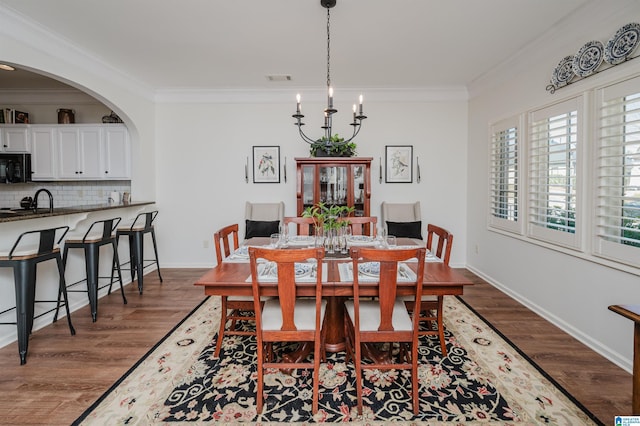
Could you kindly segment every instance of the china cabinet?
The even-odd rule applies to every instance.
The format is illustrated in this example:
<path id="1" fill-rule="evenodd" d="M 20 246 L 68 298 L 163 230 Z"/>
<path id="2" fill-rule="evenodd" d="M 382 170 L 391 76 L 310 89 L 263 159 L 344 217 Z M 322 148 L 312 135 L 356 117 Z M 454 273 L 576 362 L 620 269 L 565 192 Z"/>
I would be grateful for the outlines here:
<path id="1" fill-rule="evenodd" d="M 330 205 L 334 205 L 354 207 L 354 216 L 370 216 L 371 178 L 370 178 L 372 157 L 311 157 L 307 158 L 295 158 L 296 163 L 297 193 L 297 215 L 301 216 L 304 209 L 320 202 Z"/>

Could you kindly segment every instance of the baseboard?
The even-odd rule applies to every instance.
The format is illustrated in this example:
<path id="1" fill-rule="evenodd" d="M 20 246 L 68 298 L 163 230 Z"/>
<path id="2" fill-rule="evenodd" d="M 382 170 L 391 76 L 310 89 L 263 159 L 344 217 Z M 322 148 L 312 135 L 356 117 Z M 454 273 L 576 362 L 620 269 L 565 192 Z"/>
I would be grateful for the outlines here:
<path id="1" fill-rule="evenodd" d="M 627 358 L 603 345 L 598 341 L 585 334 L 560 318 L 518 293 L 513 291 L 506 286 L 467 264 L 466 268 L 486 281 L 493 286 L 528 308 L 579 341 L 584 344 L 597 353 L 631 374 L 633 370 L 633 361 Z"/>

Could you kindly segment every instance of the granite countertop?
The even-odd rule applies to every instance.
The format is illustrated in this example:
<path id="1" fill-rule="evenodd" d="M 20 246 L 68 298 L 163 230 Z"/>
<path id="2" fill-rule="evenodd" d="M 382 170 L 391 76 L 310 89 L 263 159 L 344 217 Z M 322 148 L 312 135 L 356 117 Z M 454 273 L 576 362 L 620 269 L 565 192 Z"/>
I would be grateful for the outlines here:
<path id="1" fill-rule="evenodd" d="M 108 203 L 89 205 L 63 207 L 59 208 L 54 208 L 52 213 L 50 213 L 48 208 L 39 208 L 37 214 L 30 209 L 0 210 L 0 223 L 31 219 L 81 213 L 105 210 L 140 206 L 154 204 L 154 201 L 144 201 L 142 202 L 132 202 L 124 204 L 116 204 Z"/>

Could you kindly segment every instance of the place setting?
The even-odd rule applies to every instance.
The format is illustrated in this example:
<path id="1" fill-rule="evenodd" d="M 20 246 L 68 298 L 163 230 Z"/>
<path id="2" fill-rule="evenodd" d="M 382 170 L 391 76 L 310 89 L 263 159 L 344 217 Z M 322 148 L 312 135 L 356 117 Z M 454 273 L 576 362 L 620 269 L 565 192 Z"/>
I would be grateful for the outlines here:
<path id="1" fill-rule="evenodd" d="M 375 282 L 379 281 L 380 273 L 380 262 L 363 262 L 358 264 L 358 279 L 362 282 Z M 414 271 L 404 262 L 400 262 L 398 265 L 398 269 L 397 282 L 416 282 L 417 277 Z M 352 282 L 354 279 L 353 266 L 352 262 L 339 264 L 338 268 L 340 276 L 340 281 L 347 282 Z"/>

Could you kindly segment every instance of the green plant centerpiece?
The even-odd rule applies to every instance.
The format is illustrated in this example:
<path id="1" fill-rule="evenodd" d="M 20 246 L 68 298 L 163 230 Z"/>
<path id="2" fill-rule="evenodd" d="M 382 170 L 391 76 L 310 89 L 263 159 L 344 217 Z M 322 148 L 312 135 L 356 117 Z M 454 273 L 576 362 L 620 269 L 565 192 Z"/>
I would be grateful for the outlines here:
<path id="1" fill-rule="evenodd" d="M 320 228 L 326 231 L 331 230 L 336 230 L 340 228 L 349 226 L 349 222 L 344 220 L 340 220 L 340 218 L 346 217 L 355 211 L 355 207 L 333 205 L 329 206 L 321 202 L 315 205 L 307 207 L 302 213 L 302 217 L 312 218 L 316 229 Z"/>
<path id="2" fill-rule="evenodd" d="M 345 142 L 345 139 L 336 134 L 328 138 L 325 136 L 317 140 L 310 145 L 310 155 L 313 157 L 350 157 L 356 155 L 356 144 L 352 142 Z"/>

